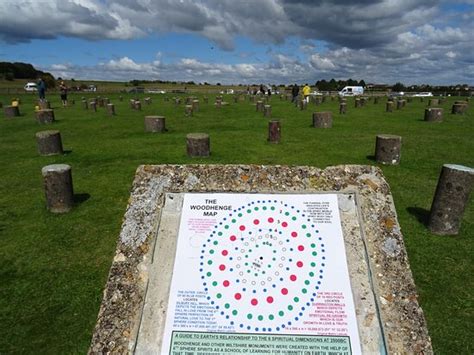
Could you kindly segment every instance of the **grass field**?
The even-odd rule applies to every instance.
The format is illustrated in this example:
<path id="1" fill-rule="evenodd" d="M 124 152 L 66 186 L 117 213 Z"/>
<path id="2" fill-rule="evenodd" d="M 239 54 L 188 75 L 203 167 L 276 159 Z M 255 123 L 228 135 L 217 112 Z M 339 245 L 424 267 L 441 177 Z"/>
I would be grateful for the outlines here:
<path id="1" fill-rule="evenodd" d="M 61 109 L 58 95 L 50 96 L 57 122 L 50 126 L 38 126 L 34 115 L 35 95 L 22 95 L 21 117 L 0 121 L 0 353 L 62 354 L 86 353 L 98 311 L 135 171 L 139 164 L 281 164 L 323 167 L 340 164 L 375 164 L 373 158 L 376 133 L 402 135 L 402 154 L 400 166 L 381 166 L 391 187 L 415 280 L 436 354 L 470 354 L 474 352 L 473 282 L 474 206 L 472 197 L 464 216 L 461 233 L 456 237 L 436 236 L 429 233 L 423 223 L 429 210 L 441 167 L 446 162 L 474 167 L 474 119 L 472 104 L 466 115 L 450 115 L 450 108 L 455 98 L 448 98 L 444 104 L 444 123 L 423 122 L 425 104 L 416 99 L 402 110 L 386 114 L 384 99 L 378 104 L 368 103 L 366 107 L 355 109 L 352 99 L 348 103 L 348 114 L 339 116 L 337 101 L 329 101 L 318 107 L 310 105 L 307 111 L 299 111 L 288 102 L 272 96 L 273 117 L 280 119 L 282 128 L 282 143 L 277 145 L 267 144 L 267 121 L 247 100 L 234 105 L 230 96 L 225 100 L 232 103 L 218 111 L 212 104 L 214 96 L 210 95 L 209 105 L 201 103 L 201 110 L 191 118 L 185 118 L 183 105 L 176 108 L 172 101 L 165 102 L 163 94 L 154 96 L 152 106 L 142 105 L 142 111 L 132 111 L 128 106 L 129 95 L 119 102 L 117 93 L 109 96 L 116 107 L 117 116 L 108 118 L 103 108 L 95 113 L 82 109 L 80 95 L 70 95 L 77 104 Z M 71 213 L 55 216 L 46 211 L 41 172 L 41 167 L 55 163 L 71 164 L 77 204 Z M 36 153 L 35 131 L 57 129 L 61 132 L 65 155 L 42 157 Z M 185 135 L 191 132 L 210 133 L 212 156 L 206 159 L 191 159 L 186 156 Z M 164 134 L 144 133 L 143 117 L 151 114 L 165 116 L 168 132 Z M 334 112 L 333 129 L 311 129 L 311 113 L 317 110 Z M 0 102 L 7 104 L 12 97 L 0 95 Z"/>

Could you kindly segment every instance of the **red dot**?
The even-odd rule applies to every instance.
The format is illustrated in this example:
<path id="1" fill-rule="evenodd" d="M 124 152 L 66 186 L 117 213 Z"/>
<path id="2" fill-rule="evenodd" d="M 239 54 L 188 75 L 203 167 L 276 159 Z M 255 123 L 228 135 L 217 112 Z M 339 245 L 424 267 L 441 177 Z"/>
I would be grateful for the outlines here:
<path id="1" fill-rule="evenodd" d="M 235 241 L 237 239 L 235 235 L 231 235 L 233 236 L 230 236 L 230 240 L 233 241 Z"/>
<path id="2" fill-rule="evenodd" d="M 292 238 L 293 237 L 297 237 L 298 233 L 297 235 L 297 231 L 296 233 L 295 231 L 291 233 Z"/>
<path id="3" fill-rule="evenodd" d="M 242 296 L 240 293 L 236 293 L 234 296 L 234 297 L 236 300 L 240 300 Z"/>
<path id="4" fill-rule="evenodd" d="M 296 264 L 297 266 L 301 268 L 302 266 L 303 268 L 303 262 L 302 261 L 298 261 Z"/>
<path id="5" fill-rule="evenodd" d="M 267 300 L 267 302 L 271 304 L 271 302 L 272 304 L 274 300 L 272 296 L 268 296 L 266 300 Z"/>
<path id="6" fill-rule="evenodd" d="M 243 225 L 242 225 L 239 227 L 240 231 L 244 231 L 245 230 L 245 226 Z"/>
<path id="7" fill-rule="evenodd" d="M 223 285 L 224 287 L 228 287 L 230 284 L 231 283 L 227 280 L 225 280 L 224 282 L 223 280 Z"/>
<path id="8" fill-rule="evenodd" d="M 256 219 L 252 222 L 256 225 L 258 225 L 260 223 L 258 219 Z"/>
<path id="9" fill-rule="evenodd" d="M 228 251 L 227 250 L 223 250 L 222 253 L 223 256 L 227 256 L 228 255 Z"/>
<path id="10" fill-rule="evenodd" d="M 282 225 L 282 227 L 287 227 L 288 225 L 288 223 L 287 222 L 283 222 Z"/>
<path id="11" fill-rule="evenodd" d="M 291 281 L 296 281 L 297 278 L 296 275 L 291 275 L 290 278 Z"/>
<path id="12" fill-rule="evenodd" d="M 299 245 L 298 248 L 299 251 L 304 251 L 304 246 L 303 245 Z"/>
<path id="13" fill-rule="evenodd" d="M 270 217 L 269 219 L 268 217 L 268 222 L 271 223 L 275 222 L 274 221 L 274 219 Z"/>
<path id="14" fill-rule="evenodd" d="M 226 267 L 224 266 L 226 265 L 222 264 L 219 266 L 219 270 L 224 271 Z"/>
<path id="15" fill-rule="evenodd" d="M 281 292 L 283 295 L 287 295 L 288 293 L 288 289 L 284 288 L 283 289 L 282 287 Z"/>
<path id="16" fill-rule="evenodd" d="M 254 298 L 254 299 L 251 300 L 251 304 L 254 306 L 256 306 L 258 304 L 258 300 Z"/>

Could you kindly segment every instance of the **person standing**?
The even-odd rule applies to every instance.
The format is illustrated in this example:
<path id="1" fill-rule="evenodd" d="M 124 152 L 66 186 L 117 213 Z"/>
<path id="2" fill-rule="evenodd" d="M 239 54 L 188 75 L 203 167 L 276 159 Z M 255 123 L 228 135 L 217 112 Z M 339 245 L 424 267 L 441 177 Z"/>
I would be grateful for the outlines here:
<path id="1" fill-rule="evenodd" d="M 68 103 L 67 97 L 68 91 L 68 89 L 64 82 L 65 81 L 61 81 L 60 86 L 60 95 L 63 106 L 63 107 L 67 107 Z"/>
<path id="2" fill-rule="evenodd" d="M 306 103 L 309 103 L 309 98 L 311 89 L 307 83 L 306 83 L 304 87 L 303 88 L 303 93 L 304 99 Z"/>
<path id="3" fill-rule="evenodd" d="M 297 84 L 294 84 L 292 88 L 292 101 L 291 101 L 292 103 L 295 102 L 297 97 L 299 93 L 299 86 L 298 88 Z"/>
<path id="4" fill-rule="evenodd" d="M 38 91 L 39 99 L 40 101 L 44 101 L 45 99 L 46 85 L 42 78 L 39 78 L 37 86 L 38 87 Z"/>

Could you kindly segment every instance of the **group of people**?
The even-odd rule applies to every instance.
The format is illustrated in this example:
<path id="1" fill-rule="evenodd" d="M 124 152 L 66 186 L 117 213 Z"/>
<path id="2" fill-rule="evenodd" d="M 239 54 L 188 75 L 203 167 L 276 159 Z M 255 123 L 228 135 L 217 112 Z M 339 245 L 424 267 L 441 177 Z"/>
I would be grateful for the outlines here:
<path id="1" fill-rule="evenodd" d="M 65 81 L 61 81 L 59 88 L 60 92 L 60 96 L 62 103 L 63 107 L 67 107 L 68 105 L 68 101 L 67 97 L 68 93 L 68 88 L 64 82 Z M 45 101 L 46 97 L 46 84 L 42 78 L 39 78 L 37 85 L 38 95 L 39 95 L 39 99 L 41 102 Z"/>
<path id="2" fill-rule="evenodd" d="M 302 90 L 303 98 L 306 103 L 309 103 L 309 99 L 311 91 L 311 90 L 310 86 L 306 83 L 303 88 Z M 296 84 L 295 83 L 292 87 L 292 102 L 294 102 L 296 101 L 299 94 L 299 86 Z"/>

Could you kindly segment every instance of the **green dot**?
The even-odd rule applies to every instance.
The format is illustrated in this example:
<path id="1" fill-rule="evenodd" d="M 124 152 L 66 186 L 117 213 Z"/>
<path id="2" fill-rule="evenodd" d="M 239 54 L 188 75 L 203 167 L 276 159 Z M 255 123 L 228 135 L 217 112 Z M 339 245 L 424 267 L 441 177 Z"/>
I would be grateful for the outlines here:
<path id="1" fill-rule="evenodd" d="M 313 243 L 309 246 L 311 246 L 311 248 L 315 248 L 316 246 L 317 245 Z"/>
<path id="2" fill-rule="evenodd" d="M 248 262 L 244 262 L 246 263 L 243 265 L 248 266 Z"/>
<path id="3" fill-rule="evenodd" d="M 232 219 L 231 223 L 232 221 L 232 223 L 236 223 L 236 219 Z"/>
<path id="4" fill-rule="evenodd" d="M 255 273 L 254 276 L 257 277 L 258 277 L 258 273 Z"/>
<path id="5" fill-rule="evenodd" d="M 296 221 L 297 218 L 296 217 L 292 217 L 292 220 L 295 221 Z"/>
<path id="6" fill-rule="evenodd" d="M 274 318 L 275 317 L 271 314 L 268 316 L 269 320 L 273 320 Z"/>
<path id="7" fill-rule="evenodd" d="M 273 266 L 270 264 L 268 264 L 267 267 L 270 268 Z"/>
<path id="8" fill-rule="evenodd" d="M 258 318 L 259 321 L 261 321 L 265 318 L 261 315 L 259 315 Z"/>
<path id="9" fill-rule="evenodd" d="M 311 262 L 310 264 L 313 268 L 314 266 L 315 268 L 316 264 L 315 262 Z"/>
<path id="10" fill-rule="evenodd" d="M 237 310 L 233 310 L 232 313 L 235 317 L 238 313 L 238 311 Z"/>
<path id="11" fill-rule="evenodd" d="M 257 207 L 255 207 L 254 210 L 257 211 L 260 209 Z"/>
<path id="12" fill-rule="evenodd" d="M 208 260 L 207 263 L 208 265 L 212 265 L 213 261 L 212 260 Z"/>
<path id="13" fill-rule="evenodd" d="M 224 234 L 222 232 L 218 232 L 218 236 L 222 236 Z"/>
<path id="14" fill-rule="evenodd" d="M 210 254 L 214 254 L 214 250 L 211 249 L 209 252 Z"/>
<path id="15" fill-rule="evenodd" d="M 272 261 L 276 261 L 276 258 L 274 257 L 273 256 Z"/>
<path id="16" fill-rule="evenodd" d="M 304 281 L 305 285 L 309 285 L 310 283 L 310 281 L 308 280 L 306 280 Z"/>
<path id="17" fill-rule="evenodd" d="M 275 207 L 273 206 L 272 205 L 271 210 L 275 210 Z"/>
<path id="18" fill-rule="evenodd" d="M 310 277 L 314 277 L 314 272 L 310 272 L 309 275 Z"/>
<path id="19" fill-rule="evenodd" d="M 312 234 L 308 233 L 307 232 L 306 237 L 310 238 L 308 237 L 311 237 L 311 235 Z"/>
<path id="20" fill-rule="evenodd" d="M 315 251 L 313 252 L 312 253 L 313 256 L 317 256 L 317 252 Z"/>
<path id="21" fill-rule="evenodd" d="M 293 306 L 292 305 L 288 305 L 288 307 L 287 307 L 289 311 L 292 311 L 293 310 Z"/>
<path id="22" fill-rule="evenodd" d="M 213 242 L 214 245 L 218 245 L 218 242 L 216 241 Z"/>
<path id="23" fill-rule="evenodd" d="M 284 316 L 284 312 L 283 311 L 279 311 L 278 315 L 279 313 L 279 316 L 282 316 L 280 317 Z"/>
<path id="24" fill-rule="evenodd" d="M 229 229 L 229 225 L 225 225 L 224 227 L 225 229 Z"/>
<path id="25" fill-rule="evenodd" d="M 213 281 L 212 284 L 213 286 L 217 286 L 218 282 L 217 281 Z"/>
<path id="26" fill-rule="evenodd" d="M 209 277 L 213 275 L 212 274 L 211 272 L 207 272 L 207 274 L 205 274 Z"/>
<path id="27" fill-rule="evenodd" d="M 289 212 L 285 212 L 285 215 L 288 216 L 289 216 Z"/>
<path id="28" fill-rule="evenodd" d="M 302 229 L 306 229 L 307 227 L 304 223 L 302 226 Z"/>
<path id="29" fill-rule="evenodd" d="M 245 255 L 245 258 L 248 258 L 248 255 Z"/>
<path id="30" fill-rule="evenodd" d="M 306 294 L 307 293 L 307 289 L 303 288 L 302 291 L 302 293 Z"/>
<path id="31" fill-rule="evenodd" d="M 249 319 L 249 320 L 253 318 L 253 315 L 249 313 L 248 315 L 247 313 L 247 319 Z"/>
<path id="32" fill-rule="evenodd" d="M 240 213 L 239 212 L 238 217 L 242 217 L 242 215 L 244 214 Z"/>
<path id="33" fill-rule="evenodd" d="M 267 210 L 267 207 L 265 206 L 261 208 L 264 210 Z"/>
<path id="34" fill-rule="evenodd" d="M 222 298 L 222 294 L 219 293 L 215 296 L 219 299 Z"/>
<path id="35" fill-rule="evenodd" d="M 298 297 L 294 297 L 294 299 L 293 299 L 295 303 L 299 302 L 299 298 Z"/>
<path id="36" fill-rule="evenodd" d="M 257 243 L 256 248 L 259 248 L 259 244 L 258 245 Z"/>
<path id="37" fill-rule="evenodd" d="M 227 309 L 231 308 L 230 307 L 230 304 L 228 303 L 227 303 L 223 306 Z"/>
<path id="38" fill-rule="evenodd" d="M 247 273 L 250 273 L 252 271 L 248 270 L 247 269 Z"/>
<path id="39" fill-rule="evenodd" d="M 266 274 L 266 271 L 264 270 L 262 270 L 262 274 Z"/>
<path id="40" fill-rule="evenodd" d="M 249 209 L 248 208 L 247 213 L 251 213 L 251 209 Z"/>

